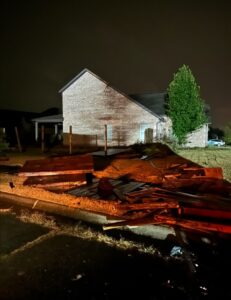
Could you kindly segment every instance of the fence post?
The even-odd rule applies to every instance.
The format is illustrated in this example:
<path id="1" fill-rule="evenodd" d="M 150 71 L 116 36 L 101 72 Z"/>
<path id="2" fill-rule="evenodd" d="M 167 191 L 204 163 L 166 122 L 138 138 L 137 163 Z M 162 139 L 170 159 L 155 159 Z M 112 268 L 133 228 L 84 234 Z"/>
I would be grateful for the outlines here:
<path id="1" fill-rule="evenodd" d="M 43 154 L 45 150 L 45 143 L 44 136 L 45 138 L 44 129 L 44 125 L 42 125 L 41 128 L 41 149 Z"/>
<path id="2" fill-rule="evenodd" d="M 69 153 L 71 156 L 72 152 L 72 127 L 70 124 L 69 129 Z"/>
<path id="3" fill-rule="evenodd" d="M 15 132 L 18 146 L 19 152 L 22 152 L 22 148 L 19 135 L 18 130 L 18 129 L 15 125 Z"/>
<path id="4" fill-rule="evenodd" d="M 104 148 L 105 156 L 107 156 L 107 126 L 105 123 L 104 128 Z"/>

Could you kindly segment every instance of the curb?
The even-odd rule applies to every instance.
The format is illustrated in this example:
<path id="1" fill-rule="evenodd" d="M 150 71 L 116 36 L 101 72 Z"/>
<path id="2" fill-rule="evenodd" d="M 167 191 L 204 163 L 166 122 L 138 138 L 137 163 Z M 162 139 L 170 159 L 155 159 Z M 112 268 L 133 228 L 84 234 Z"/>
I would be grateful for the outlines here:
<path id="1" fill-rule="evenodd" d="M 21 196 L 3 192 L 0 191 L 0 199 L 6 202 L 6 201 L 20 206 L 24 206 L 33 210 L 34 209 L 54 214 L 59 215 L 77 220 L 79 220 L 94 224 L 100 225 L 104 225 L 119 220 L 111 218 L 108 220 L 106 216 L 95 213 L 90 212 L 76 208 L 69 207 L 64 205 L 52 202 Z M 143 226 L 127 227 L 129 226 L 118 228 L 120 230 L 125 230 L 130 231 L 136 234 L 150 237 L 154 239 L 165 240 L 169 234 L 176 235 L 175 231 L 172 227 L 153 225 L 141 225 Z"/>

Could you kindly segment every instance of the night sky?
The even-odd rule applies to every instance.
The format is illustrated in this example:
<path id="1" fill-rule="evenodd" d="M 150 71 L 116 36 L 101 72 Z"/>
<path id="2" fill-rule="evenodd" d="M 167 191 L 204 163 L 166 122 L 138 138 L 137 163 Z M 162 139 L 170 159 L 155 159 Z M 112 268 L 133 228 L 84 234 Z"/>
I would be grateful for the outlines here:
<path id="1" fill-rule="evenodd" d="M 136 1 L 96 1 L 71 1 L 67 0 L 59 1 L 45 1 L 1 0 L 0 7 L 1 61 L 0 74 L 0 85 L 1 89 L 0 108 L 41 112 L 51 107 L 61 107 L 61 96 L 57 91 L 84 68 L 88 68 L 113 86 L 126 93 L 159 92 L 165 91 L 173 77 L 173 73 L 184 64 L 189 65 L 201 89 L 201 96 L 211 107 L 213 127 L 221 127 L 231 121 L 231 104 L 230 100 L 231 74 L 231 6 L 228 1 L 224 0 L 215 1 L 211 0 L 191 1 L 168 0 Z"/>

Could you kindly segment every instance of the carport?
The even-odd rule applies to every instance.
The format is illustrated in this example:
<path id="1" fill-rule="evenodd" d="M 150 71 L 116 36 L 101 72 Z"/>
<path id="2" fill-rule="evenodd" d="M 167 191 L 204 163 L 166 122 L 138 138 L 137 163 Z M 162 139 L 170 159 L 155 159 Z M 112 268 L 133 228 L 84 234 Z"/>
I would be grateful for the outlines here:
<path id="1" fill-rule="evenodd" d="M 62 126 L 63 122 L 63 118 L 62 114 L 57 114 L 59 115 L 54 115 L 41 117 L 35 118 L 31 120 L 35 123 L 35 140 L 38 141 L 39 124 L 54 124 L 54 128 L 55 134 L 58 134 L 58 126 Z"/>

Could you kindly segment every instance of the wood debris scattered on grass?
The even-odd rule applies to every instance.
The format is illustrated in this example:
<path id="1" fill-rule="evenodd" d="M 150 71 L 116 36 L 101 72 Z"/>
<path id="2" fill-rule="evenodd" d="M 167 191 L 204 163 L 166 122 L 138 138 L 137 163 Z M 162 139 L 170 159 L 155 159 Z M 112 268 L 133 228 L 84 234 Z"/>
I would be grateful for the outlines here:
<path id="1" fill-rule="evenodd" d="M 229 223 L 231 212 L 230 198 L 231 184 L 223 180 L 223 173 L 220 167 L 213 168 L 203 167 L 179 157 L 170 152 L 170 160 L 162 155 L 160 160 L 156 160 L 156 154 L 147 156 L 143 159 L 128 159 L 116 158 L 103 170 L 93 172 L 94 176 L 86 183 L 86 174 L 90 174 L 94 168 L 92 156 L 84 155 L 55 158 L 26 162 L 19 175 L 30 177 L 24 182 L 29 186 L 36 187 L 37 192 L 39 187 L 42 195 L 45 189 L 58 192 L 68 192 L 69 195 L 54 195 L 53 201 L 72 207 L 122 218 L 123 222 L 114 224 L 114 227 L 150 224 L 158 224 L 186 228 L 192 230 L 202 230 L 229 233 Z M 83 177 L 80 184 L 76 181 L 78 173 Z M 113 228 L 113 224 L 105 225 L 105 229 Z M 210 226 L 204 224 L 204 219 Z"/>

